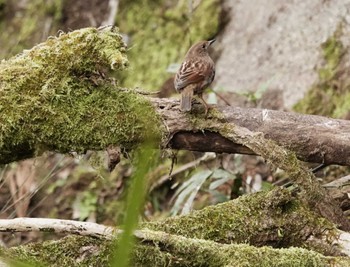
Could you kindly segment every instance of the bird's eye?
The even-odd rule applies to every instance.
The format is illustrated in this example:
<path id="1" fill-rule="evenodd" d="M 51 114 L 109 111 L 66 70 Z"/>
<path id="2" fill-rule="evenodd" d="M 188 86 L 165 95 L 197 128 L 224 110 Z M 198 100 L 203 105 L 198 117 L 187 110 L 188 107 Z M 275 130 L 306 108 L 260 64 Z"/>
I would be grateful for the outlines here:
<path id="1" fill-rule="evenodd" d="M 205 49 L 206 45 L 204 44 L 203 43 L 202 48 Z"/>

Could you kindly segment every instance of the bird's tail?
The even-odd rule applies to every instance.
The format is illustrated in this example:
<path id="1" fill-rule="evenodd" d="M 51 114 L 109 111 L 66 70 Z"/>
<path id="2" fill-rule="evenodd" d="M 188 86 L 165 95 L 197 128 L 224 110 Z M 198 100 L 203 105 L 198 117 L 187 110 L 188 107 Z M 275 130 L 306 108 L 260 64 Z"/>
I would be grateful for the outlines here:
<path id="1" fill-rule="evenodd" d="M 181 111 L 190 111 L 191 109 L 192 100 L 194 88 L 191 86 L 187 86 L 182 90 L 181 95 L 180 107 Z"/>

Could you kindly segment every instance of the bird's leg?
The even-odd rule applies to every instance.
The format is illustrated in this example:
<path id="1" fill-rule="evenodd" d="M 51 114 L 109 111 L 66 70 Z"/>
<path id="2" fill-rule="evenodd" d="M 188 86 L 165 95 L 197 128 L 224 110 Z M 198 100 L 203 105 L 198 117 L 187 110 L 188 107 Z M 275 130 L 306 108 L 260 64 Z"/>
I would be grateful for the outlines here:
<path id="1" fill-rule="evenodd" d="M 201 92 L 200 94 L 199 92 L 198 97 L 201 101 L 205 108 L 205 115 L 206 117 L 209 109 L 209 106 L 205 101 L 203 98 L 203 94 Z"/>

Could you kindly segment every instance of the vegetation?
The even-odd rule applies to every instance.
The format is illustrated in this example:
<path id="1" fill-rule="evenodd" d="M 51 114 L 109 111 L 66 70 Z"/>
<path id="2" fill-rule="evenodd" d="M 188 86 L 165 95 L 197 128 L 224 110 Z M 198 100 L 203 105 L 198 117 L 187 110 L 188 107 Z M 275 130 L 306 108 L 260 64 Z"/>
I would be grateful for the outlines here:
<path id="1" fill-rule="evenodd" d="M 350 71 L 347 65 L 347 51 L 342 42 L 341 38 L 343 34 L 342 25 L 340 23 L 337 29 L 322 45 L 321 48 L 324 61 L 323 65 L 318 70 L 318 80 L 303 99 L 299 103 L 295 105 L 295 110 L 301 113 L 315 114 L 339 118 L 344 118 L 349 115 L 350 103 L 350 84 L 349 75 Z"/>

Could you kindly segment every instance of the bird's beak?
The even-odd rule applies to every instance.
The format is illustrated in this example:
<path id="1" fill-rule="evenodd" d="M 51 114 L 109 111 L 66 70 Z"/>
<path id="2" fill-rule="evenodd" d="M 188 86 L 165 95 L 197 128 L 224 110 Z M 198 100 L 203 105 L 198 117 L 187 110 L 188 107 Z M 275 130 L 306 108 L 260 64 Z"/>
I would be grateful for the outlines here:
<path id="1" fill-rule="evenodd" d="M 207 41 L 209 42 L 209 46 L 210 45 L 216 41 L 215 37 L 214 39 Z"/>

